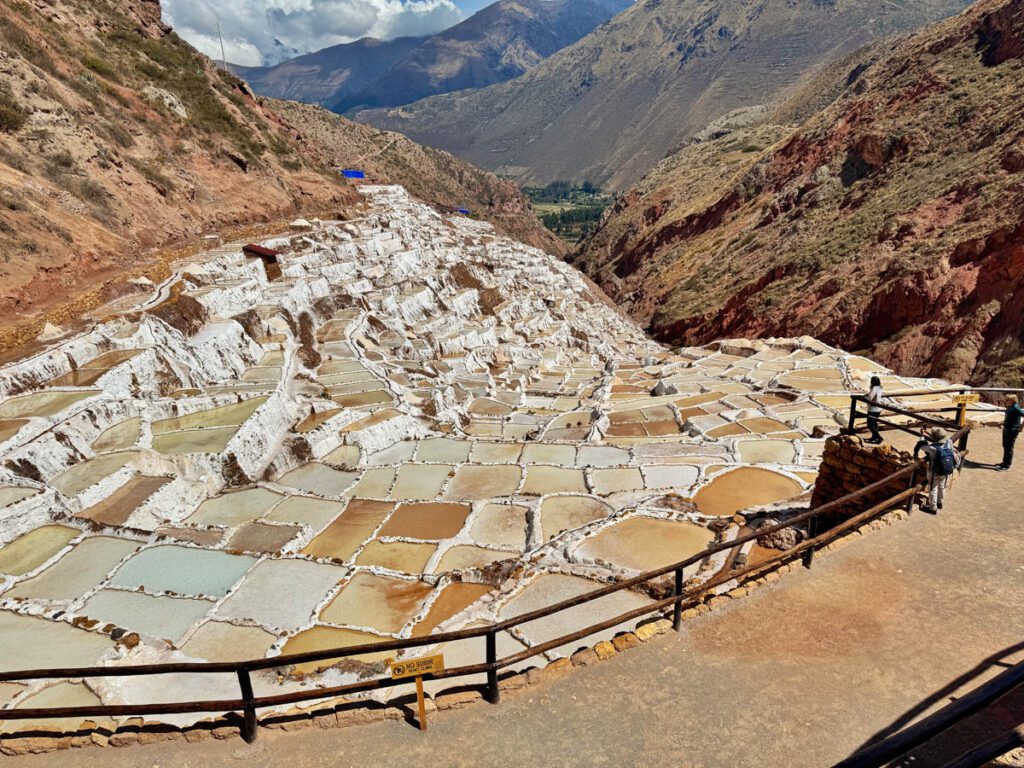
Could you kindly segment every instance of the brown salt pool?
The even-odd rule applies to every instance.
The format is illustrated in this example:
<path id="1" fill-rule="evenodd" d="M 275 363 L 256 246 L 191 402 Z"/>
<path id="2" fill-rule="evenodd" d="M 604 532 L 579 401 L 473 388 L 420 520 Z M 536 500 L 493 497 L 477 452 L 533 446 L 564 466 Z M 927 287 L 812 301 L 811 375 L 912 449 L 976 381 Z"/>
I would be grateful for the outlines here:
<path id="1" fill-rule="evenodd" d="M 98 503 L 76 514 L 77 518 L 90 520 L 101 525 L 123 526 L 134 511 L 158 490 L 171 481 L 169 477 L 158 477 L 136 476 L 130 480 L 109 496 Z"/>
<path id="2" fill-rule="evenodd" d="M 702 513 L 712 516 L 727 516 L 752 507 L 792 498 L 800 495 L 803 489 L 798 482 L 776 472 L 756 467 L 741 467 L 734 470 L 718 474 L 711 483 L 700 490 L 695 497 L 695 502 Z"/>
<path id="3" fill-rule="evenodd" d="M 342 562 L 349 560 L 394 508 L 394 504 L 361 499 L 352 499 L 341 514 L 320 534 L 316 537 L 303 549 L 303 553 L 318 558 L 327 558 Z"/>
<path id="4" fill-rule="evenodd" d="M 608 517 L 613 511 L 609 505 L 592 496 L 555 496 L 544 500 L 539 511 L 544 539 L 550 539 L 567 530 L 573 530 L 594 521 Z"/>
<path id="5" fill-rule="evenodd" d="M 443 589 L 434 601 L 426 616 L 413 627 L 412 636 L 417 637 L 428 635 L 439 625 L 464 609 L 486 594 L 494 589 L 490 585 L 461 582 L 453 582 Z"/>
<path id="6" fill-rule="evenodd" d="M 381 641 L 387 639 L 371 633 L 354 630 L 322 626 L 315 626 L 310 629 L 300 632 L 287 640 L 282 649 L 282 655 L 296 654 L 362 645 Z M 296 665 L 293 671 L 295 675 L 307 675 L 322 671 L 342 662 L 344 659 L 330 659 Z M 354 656 L 345 658 L 367 663 L 371 663 L 389 658 L 394 652 L 383 652 L 382 653 Z"/>
<path id="7" fill-rule="evenodd" d="M 421 581 L 410 581 L 374 575 L 367 573 L 357 573 L 322 612 L 320 618 L 324 623 L 372 628 L 385 633 L 397 633 L 418 612 L 428 595 L 433 591 L 433 587 Z"/>
<path id="8" fill-rule="evenodd" d="M 472 508 L 466 504 L 434 502 L 401 504 L 385 525 L 381 531 L 381 536 L 388 536 L 429 540 L 439 540 L 453 537 L 460 532 Z"/>
<path id="9" fill-rule="evenodd" d="M 687 521 L 661 520 L 638 516 L 634 516 L 605 529 L 587 540 L 576 551 L 576 557 L 584 559 L 599 559 L 638 571 L 644 571 L 681 561 L 707 548 L 714 541 L 714 535 L 710 530 Z"/>
<path id="10" fill-rule="evenodd" d="M 437 549 L 437 545 L 432 543 L 388 542 L 383 542 L 378 539 L 369 543 L 362 551 L 355 561 L 356 565 L 376 566 L 400 572 L 412 574 L 421 574 L 425 569 L 428 561 Z"/>

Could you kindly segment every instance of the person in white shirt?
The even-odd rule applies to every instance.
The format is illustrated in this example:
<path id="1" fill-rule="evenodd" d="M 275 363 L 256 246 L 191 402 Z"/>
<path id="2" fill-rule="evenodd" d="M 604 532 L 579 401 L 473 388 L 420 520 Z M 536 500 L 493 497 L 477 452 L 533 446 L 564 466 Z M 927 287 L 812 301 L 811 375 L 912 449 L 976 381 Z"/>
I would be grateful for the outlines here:
<path id="1" fill-rule="evenodd" d="M 883 391 L 880 378 L 877 376 L 872 376 L 870 384 L 870 388 L 866 398 L 868 404 L 867 419 L 867 425 L 872 437 L 865 442 L 872 444 L 881 444 L 883 440 L 878 427 L 878 421 L 882 411 L 881 407 L 886 401 L 883 395 Z"/>

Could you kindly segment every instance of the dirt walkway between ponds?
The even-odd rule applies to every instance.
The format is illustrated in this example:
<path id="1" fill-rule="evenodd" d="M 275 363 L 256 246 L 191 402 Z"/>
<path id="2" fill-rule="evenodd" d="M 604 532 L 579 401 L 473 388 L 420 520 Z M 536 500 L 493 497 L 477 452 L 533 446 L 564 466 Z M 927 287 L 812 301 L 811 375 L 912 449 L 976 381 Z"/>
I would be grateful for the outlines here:
<path id="1" fill-rule="evenodd" d="M 857 538 L 838 550 L 820 555 L 809 572 L 799 568 L 771 586 L 687 624 L 681 634 L 670 633 L 607 661 L 504 695 L 500 705 L 476 704 L 461 710 L 431 714 L 427 733 L 397 721 L 333 730 L 308 729 L 295 733 L 262 730 L 253 746 L 236 739 L 189 744 L 180 741 L 117 749 L 85 749 L 5 760 L 18 767 L 87 764 L 189 768 L 218 765 L 313 767 L 318 766 L 502 766 L 723 766 L 827 766 L 847 756 L 875 734 L 937 709 L 1006 668 L 997 663 L 1024 660 L 1024 462 L 1008 474 L 970 468 L 954 485 L 944 511 L 938 517 L 915 512 L 909 520 Z M 999 461 L 999 432 L 988 429 L 972 437 L 972 459 L 977 462 Z M 1024 713 L 1006 711 L 1007 706 L 1019 707 L 1020 698 L 981 718 L 981 729 Z M 923 754 L 915 766 L 942 765 L 954 754 Z"/>

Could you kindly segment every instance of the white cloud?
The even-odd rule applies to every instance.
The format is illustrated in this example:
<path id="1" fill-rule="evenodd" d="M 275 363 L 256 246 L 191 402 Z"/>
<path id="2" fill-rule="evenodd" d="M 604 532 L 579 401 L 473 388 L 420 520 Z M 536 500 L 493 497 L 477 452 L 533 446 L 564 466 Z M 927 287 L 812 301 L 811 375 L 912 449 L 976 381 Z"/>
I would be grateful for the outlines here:
<path id="1" fill-rule="evenodd" d="M 228 61 L 244 65 L 274 63 L 292 53 L 304 53 L 368 36 L 383 39 L 401 36 L 430 34 L 452 26 L 464 17 L 452 0 L 220 0 L 163 0 L 163 18 L 186 40 L 211 57 L 220 60 L 221 54 L 216 25 L 219 19 Z"/>

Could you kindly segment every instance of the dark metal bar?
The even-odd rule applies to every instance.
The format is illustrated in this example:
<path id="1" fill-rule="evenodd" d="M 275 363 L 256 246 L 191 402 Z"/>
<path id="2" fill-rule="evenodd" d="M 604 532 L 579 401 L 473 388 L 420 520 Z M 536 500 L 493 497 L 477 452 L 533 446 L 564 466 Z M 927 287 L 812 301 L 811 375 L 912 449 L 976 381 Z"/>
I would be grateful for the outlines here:
<path id="1" fill-rule="evenodd" d="M 241 732 L 243 739 L 248 743 L 253 743 L 257 736 L 257 721 L 253 690 L 249 671 L 239 670 L 237 674 L 243 703 L 243 721 Z"/>
<path id="2" fill-rule="evenodd" d="M 806 548 L 803 557 L 803 565 L 806 569 L 810 569 L 812 567 L 815 551 L 813 546 Z M 808 538 L 814 538 L 817 534 L 818 524 L 818 518 L 813 518 L 808 521 Z"/>
<path id="3" fill-rule="evenodd" d="M 941 734 L 957 723 L 979 712 L 1011 691 L 1024 684 L 1024 662 L 1018 664 L 934 714 L 909 726 L 891 737 L 867 747 L 837 764 L 833 768 L 878 768 L 887 764 Z"/>
<path id="4" fill-rule="evenodd" d="M 979 768 L 986 765 L 1010 751 L 1024 745 L 1024 725 L 1012 729 L 998 737 L 975 748 L 963 754 L 951 762 L 947 763 L 943 768 Z"/>
<path id="5" fill-rule="evenodd" d="M 500 697 L 500 693 L 498 685 L 498 673 L 496 644 L 497 632 L 491 631 L 486 636 L 486 662 L 488 667 L 487 674 L 487 699 L 490 703 L 495 704 L 499 703 Z"/>
<path id="6" fill-rule="evenodd" d="M 684 572 L 682 568 L 678 568 L 675 572 L 674 591 L 672 596 L 679 598 L 683 592 L 683 578 Z M 673 615 L 673 629 L 678 632 L 681 628 L 682 620 L 681 618 L 682 606 L 681 602 L 676 602 L 674 606 Z"/>

